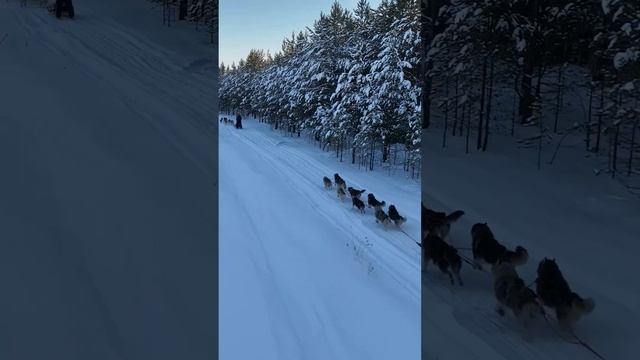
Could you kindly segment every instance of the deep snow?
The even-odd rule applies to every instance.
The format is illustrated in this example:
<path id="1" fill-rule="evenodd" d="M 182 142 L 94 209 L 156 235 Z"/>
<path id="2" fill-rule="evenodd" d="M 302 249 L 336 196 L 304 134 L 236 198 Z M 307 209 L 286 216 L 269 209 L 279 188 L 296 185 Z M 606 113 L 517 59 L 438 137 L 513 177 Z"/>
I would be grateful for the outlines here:
<path id="1" fill-rule="evenodd" d="M 20 8 L 17 2 L 0 1 L 0 37 L 7 35 L 0 47 L 0 282 L 0 359 L 211 359 L 216 353 L 215 303 L 217 296 L 215 228 L 217 219 L 216 156 L 216 48 L 206 36 L 184 26 L 162 27 L 160 13 L 143 0 L 75 1 L 77 18 L 58 20 L 39 7 Z"/>
<path id="2" fill-rule="evenodd" d="M 243 119 L 244 129 L 238 130 L 230 125 L 220 124 L 219 148 L 220 154 L 220 359 L 417 359 L 420 355 L 420 250 L 411 239 L 419 239 L 420 227 L 419 182 L 400 176 L 391 176 L 384 172 L 364 172 L 349 164 L 338 162 L 331 153 L 323 152 L 302 138 L 286 137 L 253 119 Z M 324 190 L 322 176 L 332 177 L 337 171 L 350 186 L 365 189 L 398 209 L 409 220 L 403 226 L 404 234 L 392 226 L 387 229 L 376 223 L 371 208 L 361 215 L 347 200 L 340 202 L 334 190 Z"/>
<path id="3" fill-rule="evenodd" d="M 446 149 L 441 149 L 441 129 L 431 129 L 423 134 L 423 166 L 425 173 L 423 183 L 423 199 L 429 207 L 450 211 L 461 208 L 467 213 L 452 229 L 451 240 L 458 247 L 471 247 L 470 229 L 475 222 L 488 222 L 498 240 L 508 246 L 524 245 L 529 251 L 530 261 L 518 271 L 527 283 L 533 281 L 538 263 L 544 257 L 556 258 L 563 274 L 574 290 L 583 296 L 595 298 L 596 310 L 576 324 L 575 333 L 608 360 L 638 357 L 636 343 L 640 329 L 640 284 L 637 280 L 640 224 L 640 200 L 632 195 L 618 182 L 605 175 L 594 176 L 592 170 L 598 166 L 599 159 L 583 158 L 581 144 L 563 149 L 553 165 L 545 164 L 541 171 L 536 170 L 536 151 L 516 148 L 512 139 L 493 134 L 493 145 L 487 153 L 464 154 L 464 138 L 450 138 Z M 428 359 L 598 359 L 584 348 L 561 340 L 557 332 L 542 321 L 528 342 L 511 315 L 501 318 L 496 314 L 490 273 L 475 271 L 463 263 L 464 288 L 454 287 L 432 266 L 423 282 L 424 357 Z M 471 257 L 470 252 L 462 250 L 465 255 Z"/>

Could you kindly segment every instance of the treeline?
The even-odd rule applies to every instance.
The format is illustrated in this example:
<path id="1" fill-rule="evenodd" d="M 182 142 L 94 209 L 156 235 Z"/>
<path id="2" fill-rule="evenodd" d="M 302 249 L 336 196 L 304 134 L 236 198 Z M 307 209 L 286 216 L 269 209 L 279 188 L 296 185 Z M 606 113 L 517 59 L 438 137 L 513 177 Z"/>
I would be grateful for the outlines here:
<path id="1" fill-rule="evenodd" d="M 221 83 L 219 94 L 222 109 L 250 114 L 295 137 L 307 133 L 325 149 L 333 149 L 341 160 L 346 152 L 352 163 L 366 163 L 371 170 L 377 162 L 388 163 L 398 160 L 391 154 L 398 145 L 404 149 L 403 168 L 418 177 L 420 157 L 420 48 L 421 44 L 419 19 L 420 11 L 416 0 L 383 0 L 377 8 L 372 8 L 366 0 L 360 0 L 354 10 L 350 11 L 334 2 L 328 14 L 321 14 L 311 28 L 283 40 L 281 51 L 272 55 L 261 50 L 252 50 L 246 58 L 228 66 L 220 64 Z"/>
<path id="2" fill-rule="evenodd" d="M 197 30 L 204 30 L 209 34 L 211 43 L 216 42 L 216 37 L 218 33 L 219 7 L 219 0 L 147 0 L 162 7 L 163 23 L 169 26 L 176 21 L 189 21 L 194 23 Z"/>
<path id="3" fill-rule="evenodd" d="M 640 0 L 586 0 L 582 1 L 550 0 L 429 0 L 423 3 L 423 18 L 425 42 L 425 127 L 435 123 L 443 128 L 443 147 L 448 136 L 466 136 L 467 152 L 471 148 L 486 151 L 490 133 L 500 131 L 513 135 L 525 126 L 535 126 L 523 132 L 528 136 L 521 141 L 538 147 L 538 164 L 543 145 L 563 138 L 571 133 L 582 135 L 586 152 L 607 153 L 609 161 L 608 168 L 613 177 L 618 173 L 633 175 L 640 167 L 638 127 L 640 119 Z"/>

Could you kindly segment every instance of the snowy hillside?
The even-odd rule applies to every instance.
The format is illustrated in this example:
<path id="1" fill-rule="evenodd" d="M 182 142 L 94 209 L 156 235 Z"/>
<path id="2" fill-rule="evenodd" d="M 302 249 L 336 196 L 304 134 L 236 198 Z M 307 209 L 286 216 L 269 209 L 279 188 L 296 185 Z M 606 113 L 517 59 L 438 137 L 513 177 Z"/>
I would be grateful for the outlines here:
<path id="1" fill-rule="evenodd" d="M 441 149 L 441 129 L 434 128 L 423 135 L 425 169 L 432 169 L 424 178 L 423 199 L 430 207 L 450 211 L 462 208 L 467 214 L 453 226 L 451 239 L 456 246 L 468 249 L 471 245 L 470 227 L 477 222 L 488 222 L 499 241 L 512 248 L 518 245 L 526 246 L 530 255 L 529 262 L 518 271 L 527 283 L 535 280 L 537 264 L 545 257 L 555 258 L 571 287 L 582 296 L 594 298 L 596 304 L 595 311 L 578 322 L 574 333 L 606 359 L 630 359 L 638 356 L 635 344 L 640 328 L 640 287 L 636 277 L 639 246 L 637 241 L 640 230 L 640 201 L 617 182 L 606 176 L 593 176 L 591 169 L 597 166 L 597 159 L 584 159 L 581 147 L 564 150 L 553 165 L 536 171 L 536 155 L 527 149 L 517 149 L 509 138 L 494 135 L 494 151 L 464 155 L 464 138 L 451 138 L 447 149 Z M 423 287 L 426 359 L 598 359 L 589 350 L 561 338 L 555 322 L 554 329 L 543 321 L 536 325 L 532 339 L 526 339 L 510 313 L 502 319 L 494 310 L 496 302 L 493 295 L 491 275 L 471 269 L 467 264 L 463 264 L 464 287 L 452 287 L 446 278 L 432 268 L 428 272 Z M 462 254 L 471 257 L 470 251 L 461 250 Z"/>
<path id="2" fill-rule="evenodd" d="M 216 310 L 209 305 L 216 302 L 215 264 L 216 178 L 215 126 L 216 102 L 216 51 L 206 37 L 187 26 L 162 27 L 161 15 L 144 0 L 75 0 L 76 20 L 54 18 L 30 0 L 28 9 L 20 7 L 17 1 L 0 1 L 0 81 L 0 281 L 3 290 L 0 299 L 0 359 L 211 359 L 216 352 Z"/>
<path id="3" fill-rule="evenodd" d="M 220 359 L 418 359 L 420 355 L 420 252 L 412 239 L 419 239 L 420 225 L 419 184 L 403 175 L 391 176 L 384 172 L 365 172 L 347 163 L 339 163 L 331 153 L 323 152 L 303 138 L 286 137 L 253 119 L 244 119 L 241 131 L 221 122 L 219 139 L 220 165 Z M 375 222 L 372 209 L 367 208 L 364 215 L 352 207 L 350 199 L 340 202 L 334 190 L 324 190 L 322 176 L 332 177 L 337 171 L 348 185 L 374 193 L 378 199 L 394 204 L 408 220 L 402 227 L 404 233 L 392 226 L 386 229 Z"/>

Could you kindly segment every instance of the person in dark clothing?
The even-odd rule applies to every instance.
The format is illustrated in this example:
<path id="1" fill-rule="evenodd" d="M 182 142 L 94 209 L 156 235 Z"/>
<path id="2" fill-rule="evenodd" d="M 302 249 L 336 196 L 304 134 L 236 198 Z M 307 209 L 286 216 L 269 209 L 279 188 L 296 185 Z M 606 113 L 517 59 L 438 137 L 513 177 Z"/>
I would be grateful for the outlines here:
<path id="1" fill-rule="evenodd" d="M 240 114 L 237 114 L 235 127 L 238 129 L 242 129 L 242 118 Z"/>
<path id="2" fill-rule="evenodd" d="M 63 14 L 63 12 L 66 12 L 70 18 L 74 18 L 74 8 L 72 2 L 72 0 L 56 0 L 55 5 L 55 14 L 57 18 L 60 18 Z"/>

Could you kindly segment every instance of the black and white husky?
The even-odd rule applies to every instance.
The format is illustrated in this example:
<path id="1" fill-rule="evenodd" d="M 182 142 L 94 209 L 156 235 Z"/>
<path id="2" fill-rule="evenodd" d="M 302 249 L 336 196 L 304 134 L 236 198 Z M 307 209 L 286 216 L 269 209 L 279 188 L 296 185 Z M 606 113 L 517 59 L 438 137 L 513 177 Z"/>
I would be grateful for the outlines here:
<path id="1" fill-rule="evenodd" d="M 515 251 L 509 250 L 503 245 L 496 240 L 492 232 L 486 223 L 477 223 L 471 228 L 472 242 L 472 251 L 475 264 L 477 268 L 482 269 L 484 264 L 495 265 L 501 258 L 516 266 L 524 265 L 528 260 L 528 252 L 523 246 L 517 246 Z"/>
<path id="2" fill-rule="evenodd" d="M 581 317 L 590 313 L 594 310 L 595 304 L 592 298 L 583 298 L 571 290 L 567 282 L 564 278 L 554 258 L 552 259 L 545 258 L 538 264 L 536 284 L 536 292 L 544 305 L 555 310 L 558 321 L 560 325 L 563 329 L 570 329 Z"/>
<path id="3" fill-rule="evenodd" d="M 355 207 L 363 213 L 365 212 L 365 206 L 364 202 L 357 197 L 352 197 L 352 206 Z"/>
<path id="4" fill-rule="evenodd" d="M 418 245 L 422 247 L 422 263 L 421 263 L 423 275 L 426 273 L 427 266 L 431 261 L 439 268 L 441 272 L 448 275 L 453 286 L 454 282 L 454 276 L 458 281 L 459 285 L 463 285 L 460 275 L 462 261 L 460 256 L 455 248 L 447 243 L 437 235 L 429 232 L 423 240 L 422 244 L 418 243 Z"/>
<path id="5" fill-rule="evenodd" d="M 389 224 L 390 224 L 391 221 L 388 215 L 380 208 L 376 208 L 375 213 L 376 223 L 381 223 L 385 226 Z"/>
<path id="6" fill-rule="evenodd" d="M 432 210 L 427 208 L 422 204 L 421 220 L 422 222 L 422 239 L 429 233 L 433 233 L 443 239 L 447 238 L 452 224 L 462 217 L 465 213 L 461 210 L 457 210 L 449 214 Z"/>
<path id="7" fill-rule="evenodd" d="M 365 189 L 359 190 L 352 187 L 348 187 L 347 189 L 351 197 L 353 198 L 355 197 L 360 198 L 361 194 L 365 192 L 366 191 Z"/>
<path id="8" fill-rule="evenodd" d="M 368 206 L 371 207 L 375 208 L 377 212 L 377 210 L 381 210 L 386 204 L 386 202 L 384 201 L 379 201 L 375 198 L 374 194 L 370 193 L 368 195 Z"/>
<path id="9" fill-rule="evenodd" d="M 341 188 L 344 190 L 342 191 L 346 191 L 346 182 L 340 177 L 338 173 L 335 173 L 334 176 L 334 181 L 336 185 L 337 188 Z"/>
<path id="10" fill-rule="evenodd" d="M 332 183 L 330 179 L 328 177 L 324 176 L 323 179 L 324 188 L 327 189 L 331 189 L 332 187 Z"/>
<path id="11" fill-rule="evenodd" d="M 388 209 L 388 214 L 390 219 L 398 226 L 399 226 L 406 222 L 406 218 L 401 216 L 398 212 L 394 205 L 390 205 Z"/>
<path id="12" fill-rule="evenodd" d="M 528 329 L 533 321 L 542 317 L 544 313 L 542 306 L 537 300 L 537 297 L 534 291 L 527 287 L 524 281 L 518 274 L 515 268 L 515 264 L 511 262 L 506 258 L 502 258 L 495 263 L 492 268 L 493 281 L 494 285 L 494 294 L 498 303 L 495 310 L 503 317 L 505 313 L 504 308 L 510 309 L 518 321 L 522 324 L 525 329 Z"/>
<path id="13" fill-rule="evenodd" d="M 338 198 L 342 201 L 346 198 L 346 194 L 343 188 L 338 186 L 337 188 L 336 186 L 336 190 Z"/>

